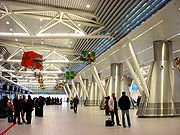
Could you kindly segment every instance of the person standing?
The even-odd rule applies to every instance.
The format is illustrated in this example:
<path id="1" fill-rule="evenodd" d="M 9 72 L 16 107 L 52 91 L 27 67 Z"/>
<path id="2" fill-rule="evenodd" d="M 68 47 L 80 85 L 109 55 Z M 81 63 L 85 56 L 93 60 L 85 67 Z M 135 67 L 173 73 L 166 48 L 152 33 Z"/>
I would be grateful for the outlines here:
<path id="1" fill-rule="evenodd" d="M 18 94 L 16 94 L 14 99 L 13 100 L 14 111 L 15 111 L 14 119 L 13 123 L 16 124 L 16 119 L 18 116 L 18 124 L 22 124 L 20 121 L 20 103 L 18 98 Z"/>
<path id="2" fill-rule="evenodd" d="M 137 107 L 139 107 L 140 101 L 141 100 L 141 96 L 138 96 L 137 101 Z"/>
<path id="3" fill-rule="evenodd" d="M 21 102 L 21 115 L 23 123 L 27 123 L 26 122 L 24 118 L 24 116 L 26 112 L 26 104 L 27 100 L 26 102 L 26 97 L 27 96 L 23 95 L 23 99 L 20 98 Z"/>
<path id="4" fill-rule="evenodd" d="M 8 103 L 7 101 L 8 111 L 8 123 L 14 122 L 13 121 L 13 114 L 14 110 L 12 102 L 12 99 L 10 97 Z"/>
<path id="5" fill-rule="evenodd" d="M 115 95 L 115 93 L 113 93 L 112 96 L 112 98 L 110 98 L 108 104 L 111 116 L 112 121 L 115 125 L 114 119 L 114 115 L 116 115 L 116 122 L 118 126 L 121 126 L 120 121 L 119 123 L 118 110 L 117 103 Z"/>
<path id="6" fill-rule="evenodd" d="M 39 117 L 43 117 L 43 111 L 44 101 L 42 97 L 40 95 L 39 100 Z"/>
<path id="7" fill-rule="evenodd" d="M 77 113 L 77 107 L 79 103 L 79 100 L 77 94 L 76 96 L 73 100 L 74 108 L 74 113 Z"/>
<path id="8" fill-rule="evenodd" d="M 108 96 L 106 97 L 105 98 L 105 104 L 104 102 L 105 106 L 104 104 L 105 114 L 107 116 L 109 116 L 109 108 L 108 104 L 110 97 Z"/>
<path id="9" fill-rule="evenodd" d="M 131 124 L 129 114 L 130 105 L 130 101 L 128 95 L 127 97 L 125 92 L 122 92 L 122 96 L 119 98 L 118 105 L 120 108 L 122 112 L 122 119 L 123 127 L 126 128 L 125 118 L 125 114 L 126 114 L 128 123 L 128 126 L 131 127 Z"/>
<path id="10" fill-rule="evenodd" d="M 31 115 L 33 110 L 34 104 L 33 105 L 33 100 L 32 100 L 30 95 L 28 95 L 28 98 L 26 106 L 26 117 L 27 123 L 25 124 L 31 124 Z"/>

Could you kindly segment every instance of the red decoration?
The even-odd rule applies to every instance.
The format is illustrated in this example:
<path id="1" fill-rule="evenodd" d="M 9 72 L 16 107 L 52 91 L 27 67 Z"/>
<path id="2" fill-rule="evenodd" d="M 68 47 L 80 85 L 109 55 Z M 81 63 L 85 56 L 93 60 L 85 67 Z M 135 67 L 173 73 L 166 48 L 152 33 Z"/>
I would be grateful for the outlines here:
<path id="1" fill-rule="evenodd" d="M 31 69 L 33 68 L 36 69 L 42 69 L 43 68 L 42 63 L 42 61 L 38 61 L 34 60 L 34 58 L 38 58 L 42 59 L 43 57 L 43 56 L 32 51 L 28 51 L 30 52 L 24 52 L 21 64 L 21 66 L 24 66 Z"/>

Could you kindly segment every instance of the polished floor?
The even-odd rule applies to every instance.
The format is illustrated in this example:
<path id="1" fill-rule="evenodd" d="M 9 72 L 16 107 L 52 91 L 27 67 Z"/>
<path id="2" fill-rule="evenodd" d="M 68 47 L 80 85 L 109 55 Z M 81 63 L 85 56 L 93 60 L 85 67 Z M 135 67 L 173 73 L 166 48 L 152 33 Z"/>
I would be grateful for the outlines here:
<path id="1" fill-rule="evenodd" d="M 78 113 L 74 114 L 72 110 L 71 111 L 65 102 L 62 106 L 52 105 L 44 107 L 44 117 L 35 117 L 33 111 L 32 124 L 27 126 L 26 124 L 20 125 L 16 125 L 7 132 L 6 135 L 180 135 L 180 118 L 155 118 L 157 119 L 149 118 L 136 118 L 135 113 L 136 110 L 131 110 L 131 116 L 132 128 L 125 128 L 116 126 L 112 127 L 104 127 L 104 121 L 108 118 L 104 115 L 104 111 L 100 111 L 98 107 L 79 107 Z M 7 128 L 12 125 L 7 123 L 7 119 L 0 119 L 0 133 L 7 129 Z"/>

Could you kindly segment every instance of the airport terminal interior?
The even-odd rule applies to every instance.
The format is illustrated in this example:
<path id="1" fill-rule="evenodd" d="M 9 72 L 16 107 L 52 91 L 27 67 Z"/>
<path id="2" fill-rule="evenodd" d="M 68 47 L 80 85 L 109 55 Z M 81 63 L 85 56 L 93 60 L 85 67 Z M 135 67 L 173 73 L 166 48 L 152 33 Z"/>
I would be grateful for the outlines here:
<path id="1" fill-rule="evenodd" d="M 95 135 L 99 134 L 106 135 L 116 135 L 120 134 L 127 135 L 180 135 L 180 130 L 179 126 L 180 120 L 180 0 L 0 0 L 0 135 Z"/>

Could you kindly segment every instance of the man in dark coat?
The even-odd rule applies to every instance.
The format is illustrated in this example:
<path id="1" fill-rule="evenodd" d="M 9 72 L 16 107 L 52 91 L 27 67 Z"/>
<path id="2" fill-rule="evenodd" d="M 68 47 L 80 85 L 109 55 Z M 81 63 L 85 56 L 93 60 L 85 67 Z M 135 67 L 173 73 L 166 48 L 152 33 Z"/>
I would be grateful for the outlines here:
<path id="1" fill-rule="evenodd" d="M 32 100 L 30 95 L 28 95 L 28 99 L 26 105 L 26 117 L 27 123 L 25 124 L 31 124 L 31 116 L 33 109 L 34 105 L 33 100 Z"/>
<path id="2" fill-rule="evenodd" d="M 79 100 L 77 94 L 76 96 L 73 100 L 74 108 L 74 113 L 77 113 L 77 105 L 79 104 Z"/>
<path id="3" fill-rule="evenodd" d="M 122 112 L 122 121 L 124 129 L 126 126 L 125 120 L 125 116 L 124 116 L 126 113 L 128 124 L 128 126 L 131 127 L 131 124 L 129 114 L 130 105 L 130 101 L 128 95 L 127 97 L 125 92 L 122 92 L 122 96 L 120 98 L 118 102 L 118 106 L 119 106 Z"/>
<path id="4" fill-rule="evenodd" d="M 16 119 L 18 116 L 18 124 L 22 124 L 20 121 L 20 108 L 21 110 L 20 103 L 18 98 L 18 94 L 16 94 L 14 99 L 13 100 L 14 111 L 15 111 L 14 119 L 13 123 L 16 124 Z"/>

